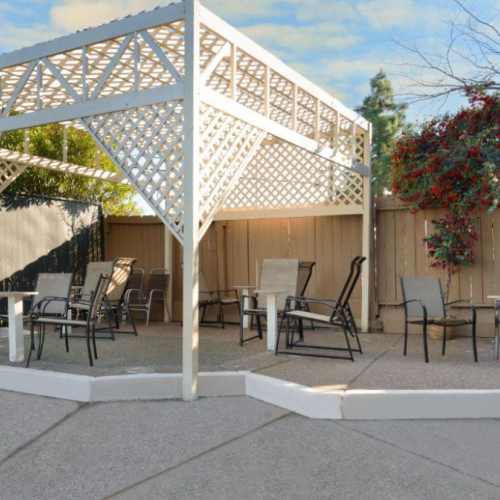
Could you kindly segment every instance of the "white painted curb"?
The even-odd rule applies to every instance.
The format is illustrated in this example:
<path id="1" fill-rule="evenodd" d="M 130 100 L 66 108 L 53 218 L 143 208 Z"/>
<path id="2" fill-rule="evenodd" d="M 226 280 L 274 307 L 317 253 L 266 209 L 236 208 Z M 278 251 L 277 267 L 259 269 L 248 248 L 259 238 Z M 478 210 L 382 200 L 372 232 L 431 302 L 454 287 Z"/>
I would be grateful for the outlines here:
<path id="1" fill-rule="evenodd" d="M 6 390 L 83 402 L 92 402 L 163 399 L 182 398 L 182 374 L 140 374 L 96 377 L 13 367 L 0 367 L 0 390 Z M 217 397 L 246 395 L 245 379 L 249 372 L 208 372 L 199 374 L 199 396 L 206 396 Z"/>
<path id="2" fill-rule="evenodd" d="M 246 394 L 260 400 L 286 409 L 310 418 L 323 419 L 342 419 L 342 395 L 343 391 L 323 391 L 293 383 L 257 374 L 249 374 L 246 378 Z"/>
<path id="3" fill-rule="evenodd" d="M 347 390 L 343 397 L 343 418 L 355 420 L 382 420 L 405 419 L 466 419 L 489 418 L 500 418 L 500 390 L 370 390 Z"/>

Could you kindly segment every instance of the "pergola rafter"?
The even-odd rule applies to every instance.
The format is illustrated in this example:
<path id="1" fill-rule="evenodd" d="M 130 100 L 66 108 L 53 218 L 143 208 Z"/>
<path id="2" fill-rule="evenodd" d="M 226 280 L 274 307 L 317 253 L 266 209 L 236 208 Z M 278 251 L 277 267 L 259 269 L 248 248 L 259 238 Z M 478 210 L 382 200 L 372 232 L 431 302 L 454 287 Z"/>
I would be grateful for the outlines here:
<path id="1" fill-rule="evenodd" d="M 214 219 L 227 219 L 287 216 L 363 214 L 363 253 L 369 255 L 370 199 L 370 124 L 203 7 L 195 0 L 185 1 L 0 56 L 0 133 L 60 122 L 86 130 L 122 173 L 108 175 L 109 181 L 130 182 L 184 247 L 184 391 L 186 400 L 197 396 L 197 359 L 198 243 Z M 23 155 L 3 161 L 0 153 L 0 192 L 29 166 L 43 166 L 43 161 Z M 368 327 L 368 268 L 364 268 L 362 328 Z M 68 163 L 52 162 L 48 168 L 69 172 Z M 100 172 L 85 171 L 83 175 L 100 176 Z"/>

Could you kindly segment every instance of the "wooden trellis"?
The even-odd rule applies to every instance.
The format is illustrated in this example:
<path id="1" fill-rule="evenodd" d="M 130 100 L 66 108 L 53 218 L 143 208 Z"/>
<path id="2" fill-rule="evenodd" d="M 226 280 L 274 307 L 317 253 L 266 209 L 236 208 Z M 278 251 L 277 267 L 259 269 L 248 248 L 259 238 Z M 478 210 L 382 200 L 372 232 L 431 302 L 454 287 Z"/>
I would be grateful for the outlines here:
<path id="1" fill-rule="evenodd" d="M 104 175 L 101 171 L 9 152 L 0 152 L 0 193 L 30 165 L 131 184 L 184 247 L 184 391 L 186 400 L 197 396 L 197 286 L 199 241 L 214 219 L 228 219 L 285 216 L 363 214 L 364 254 L 369 255 L 370 201 L 370 124 L 203 7 L 195 0 L 184 1 L 0 56 L 0 136 L 6 132 L 57 123 L 86 130 L 93 137 L 99 150 L 108 155 L 121 173 Z M 363 304 L 362 329 L 368 329 L 368 268 L 363 277 Z"/>

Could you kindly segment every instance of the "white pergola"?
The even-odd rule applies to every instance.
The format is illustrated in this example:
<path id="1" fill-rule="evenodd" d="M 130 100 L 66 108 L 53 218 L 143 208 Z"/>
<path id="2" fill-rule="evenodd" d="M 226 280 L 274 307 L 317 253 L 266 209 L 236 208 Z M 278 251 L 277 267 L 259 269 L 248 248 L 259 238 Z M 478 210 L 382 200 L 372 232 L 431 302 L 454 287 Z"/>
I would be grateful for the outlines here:
<path id="1" fill-rule="evenodd" d="M 57 123 L 86 130 L 122 173 L 113 173 L 0 149 L 0 193 L 30 165 L 132 185 L 183 246 L 183 393 L 186 400 L 196 399 L 198 390 L 198 276 L 200 239 L 214 220 L 358 214 L 363 216 L 363 255 L 370 256 L 370 158 L 371 128 L 368 122 L 199 4 L 199 0 L 187 0 L 0 56 L 0 137 L 4 132 Z M 369 258 L 365 264 L 362 280 L 362 330 L 367 332 L 369 315 Z"/>

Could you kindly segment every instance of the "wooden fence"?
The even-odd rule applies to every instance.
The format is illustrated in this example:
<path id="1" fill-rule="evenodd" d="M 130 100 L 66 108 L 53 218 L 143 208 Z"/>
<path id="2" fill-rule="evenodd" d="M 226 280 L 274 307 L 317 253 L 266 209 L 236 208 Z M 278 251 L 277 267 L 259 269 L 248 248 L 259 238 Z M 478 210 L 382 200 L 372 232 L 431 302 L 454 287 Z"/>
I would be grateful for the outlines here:
<path id="1" fill-rule="evenodd" d="M 257 284 L 262 259 L 268 257 L 297 258 L 316 261 L 316 266 L 307 294 L 313 297 L 334 297 L 338 295 L 345 280 L 351 259 L 361 253 L 362 216 L 338 216 L 334 217 L 321 217 L 214 222 L 202 241 L 200 253 L 200 265 L 210 288 L 229 289 L 235 285 Z M 412 215 L 406 206 L 392 198 L 377 198 L 374 220 L 375 224 L 373 253 L 374 269 L 371 294 L 371 320 L 381 320 L 385 332 L 402 332 L 402 308 L 398 305 L 402 300 L 399 282 L 400 276 L 438 276 L 444 279 L 444 271 L 433 268 L 423 240 L 433 229 L 432 221 L 442 215 L 442 209 L 431 209 Z M 500 292 L 500 210 L 492 214 L 484 213 L 478 228 L 479 240 L 475 246 L 478 261 L 474 268 L 462 268 L 452 279 L 451 300 L 473 300 L 479 309 L 479 334 L 490 335 L 492 328 L 492 301 L 486 297 Z M 106 225 L 106 254 L 108 258 L 126 252 L 139 258 L 139 266 L 147 269 L 164 266 L 164 230 L 159 220 L 152 218 L 110 218 L 108 222 L 120 220 L 120 229 Z M 179 243 L 173 242 L 173 277 L 172 290 L 174 319 L 180 322 L 182 311 L 182 253 Z M 361 289 L 359 284 L 352 299 L 355 316 L 360 317 Z M 464 307 L 457 309 L 456 315 L 466 314 Z"/>
<path id="2" fill-rule="evenodd" d="M 423 241 L 425 237 L 433 232 L 433 220 L 440 218 L 444 213 L 444 209 L 428 209 L 411 215 L 409 208 L 394 198 L 377 198 L 376 223 L 376 313 L 384 325 L 384 331 L 400 332 L 402 327 L 402 309 L 397 306 L 402 300 L 399 280 L 400 276 L 440 277 L 444 285 L 445 275 L 443 270 L 431 267 L 432 260 Z M 478 229 L 479 241 L 473 246 L 478 260 L 474 267 L 461 267 L 452 279 L 450 295 L 450 300 L 472 300 L 479 309 L 480 334 L 491 334 L 493 317 L 492 311 L 493 301 L 486 297 L 500 293 L 500 210 L 493 213 L 482 213 Z M 459 308 L 456 314 L 466 313 Z"/>

